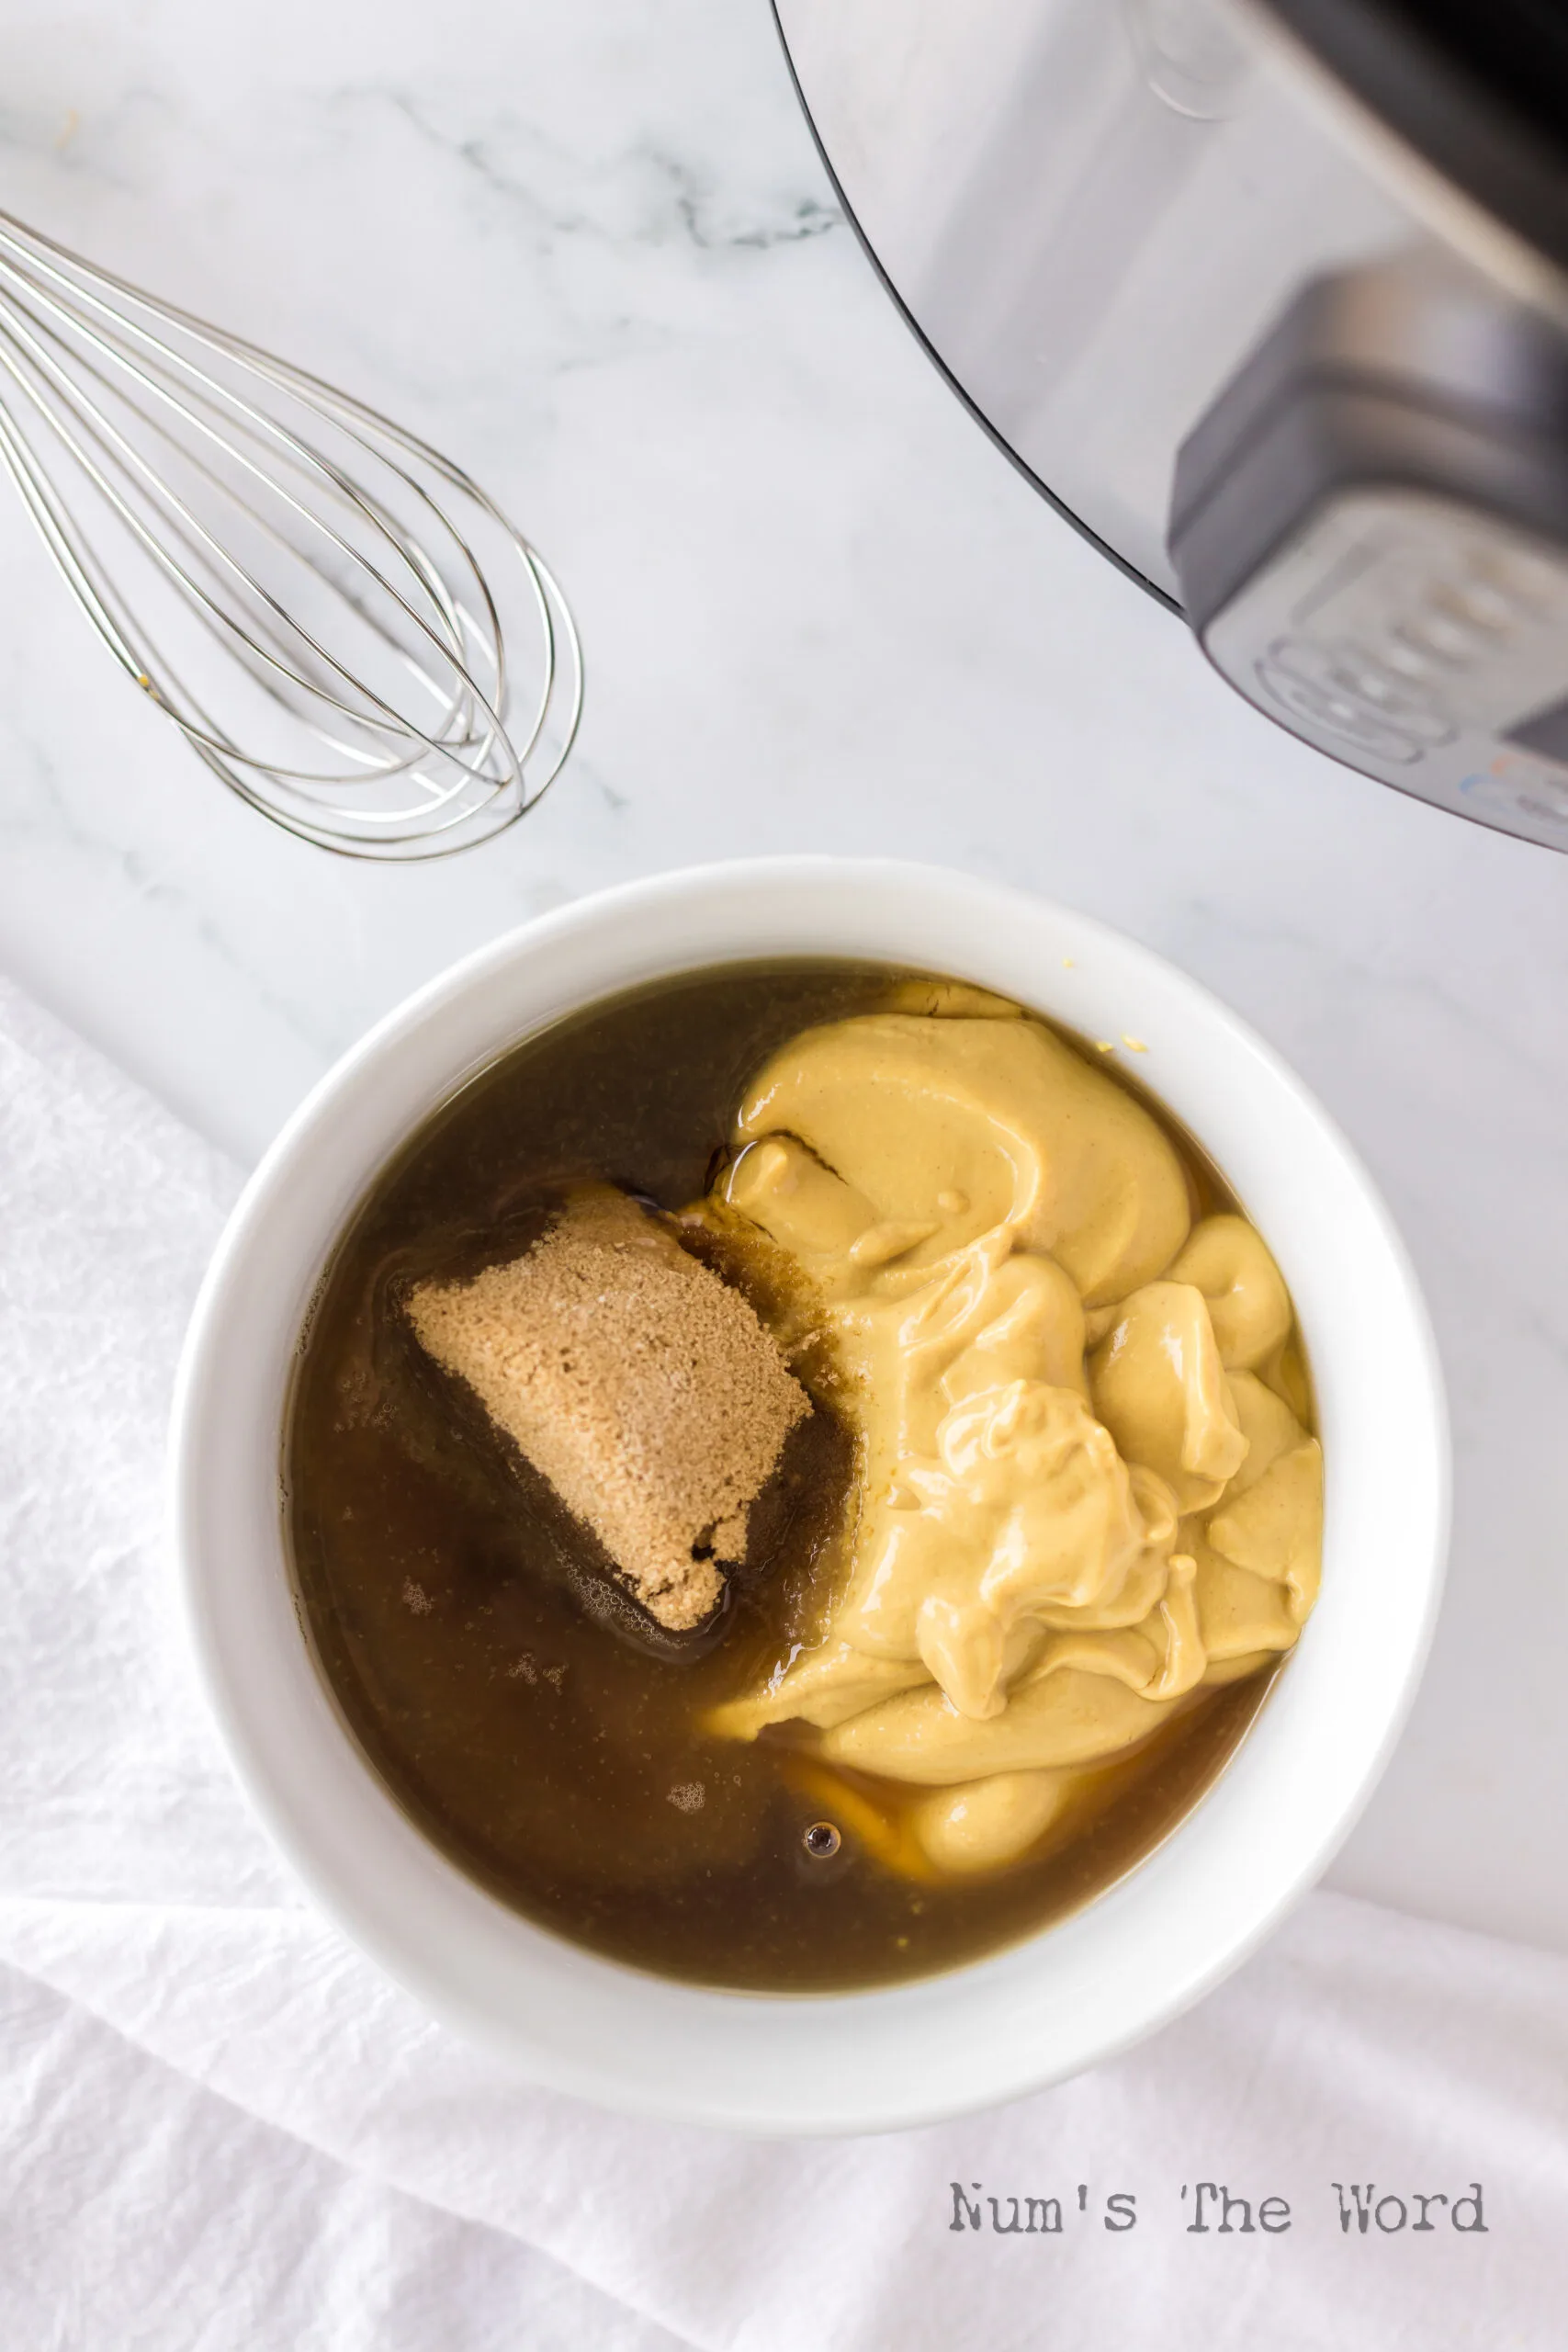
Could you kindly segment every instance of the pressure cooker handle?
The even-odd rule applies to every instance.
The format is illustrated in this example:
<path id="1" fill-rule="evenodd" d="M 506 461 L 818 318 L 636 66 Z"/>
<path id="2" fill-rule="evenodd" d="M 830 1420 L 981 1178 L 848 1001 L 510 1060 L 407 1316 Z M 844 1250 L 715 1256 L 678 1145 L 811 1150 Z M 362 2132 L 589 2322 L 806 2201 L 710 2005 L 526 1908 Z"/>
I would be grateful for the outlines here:
<path id="1" fill-rule="evenodd" d="M 1212 662 L 1261 711 L 1333 756 L 1406 791 L 1520 836 L 1568 849 L 1568 335 L 1447 258 L 1421 252 L 1308 284 L 1199 422 L 1178 454 L 1168 543 L 1188 617 Z"/>

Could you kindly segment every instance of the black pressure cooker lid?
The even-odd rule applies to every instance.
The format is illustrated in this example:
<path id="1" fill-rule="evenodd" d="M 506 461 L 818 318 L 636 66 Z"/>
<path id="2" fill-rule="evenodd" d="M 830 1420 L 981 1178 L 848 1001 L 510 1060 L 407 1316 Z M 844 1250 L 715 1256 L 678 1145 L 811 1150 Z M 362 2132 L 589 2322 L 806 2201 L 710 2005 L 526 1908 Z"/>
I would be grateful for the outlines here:
<path id="1" fill-rule="evenodd" d="M 1568 270 L 1568 6 L 1563 0 L 1262 0 L 1262 6 L 1342 84 L 1442 175 L 1558 266 Z"/>

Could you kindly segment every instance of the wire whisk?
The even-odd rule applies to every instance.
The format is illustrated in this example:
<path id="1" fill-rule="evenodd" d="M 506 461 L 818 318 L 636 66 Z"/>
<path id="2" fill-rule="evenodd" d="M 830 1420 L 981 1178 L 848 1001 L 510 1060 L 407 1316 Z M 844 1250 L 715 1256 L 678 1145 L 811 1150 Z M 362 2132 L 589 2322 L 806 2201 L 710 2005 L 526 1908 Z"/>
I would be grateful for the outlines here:
<path id="1" fill-rule="evenodd" d="M 532 808 L 566 761 L 581 718 L 581 646 L 560 589 L 538 553 L 465 471 L 411 433 L 323 381 L 101 269 L 0 212 L 0 456 L 67 585 L 121 667 L 234 794 L 298 836 L 337 853 L 389 860 L 440 855 L 491 836 Z"/>

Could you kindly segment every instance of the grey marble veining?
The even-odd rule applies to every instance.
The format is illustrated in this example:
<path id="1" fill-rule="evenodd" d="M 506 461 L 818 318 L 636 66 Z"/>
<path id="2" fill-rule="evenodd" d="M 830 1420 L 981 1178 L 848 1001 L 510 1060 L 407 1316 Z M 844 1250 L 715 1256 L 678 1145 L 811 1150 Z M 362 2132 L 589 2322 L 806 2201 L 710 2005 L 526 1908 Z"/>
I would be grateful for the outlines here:
<path id="1" fill-rule="evenodd" d="M 439 10 L 403 0 L 83 1 L 17 0 L 0 83 L 0 205 L 359 390 L 447 447 L 513 509 L 561 572 L 588 644 L 591 702 L 580 755 L 541 811 L 500 842 L 445 867 L 375 872 L 300 847 L 237 808 L 110 670 L 17 514 L 0 586 L 0 963 L 218 1141 L 250 1159 L 319 1072 L 372 1019 L 453 956 L 532 913 L 609 881 L 695 859 L 793 847 L 903 852 L 1004 876 L 1085 905 L 1177 958 L 1256 1022 L 1331 1106 L 1382 1181 L 1427 1284 L 1451 1388 L 1460 1476 L 1453 1575 L 1434 1661 L 1407 1739 L 1337 1873 L 1340 1883 L 1395 1903 L 1568 1947 L 1568 1883 L 1554 1815 L 1568 1777 L 1568 1580 L 1557 1471 L 1568 1413 L 1568 861 L 1471 829 L 1340 771 L 1275 732 L 1210 675 L 1179 625 L 1078 541 L 997 456 L 921 358 L 838 217 L 784 75 L 764 0 L 451 0 Z"/>

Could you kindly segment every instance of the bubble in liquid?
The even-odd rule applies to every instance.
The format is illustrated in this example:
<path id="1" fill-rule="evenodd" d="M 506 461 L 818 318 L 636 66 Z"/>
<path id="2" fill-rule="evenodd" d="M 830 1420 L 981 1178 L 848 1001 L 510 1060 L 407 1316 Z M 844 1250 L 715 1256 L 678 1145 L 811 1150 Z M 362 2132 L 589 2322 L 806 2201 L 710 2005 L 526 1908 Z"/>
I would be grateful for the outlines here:
<path id="1" fill-rule="evenodd" d="M 804 1843 L 808 1853 L 815 1859 L 826 1859 L 837 1854 L 841 1843 L 840 1833 L 833 1824 L 822 1820 L 810 1826 L 804 1834 Z"/>

